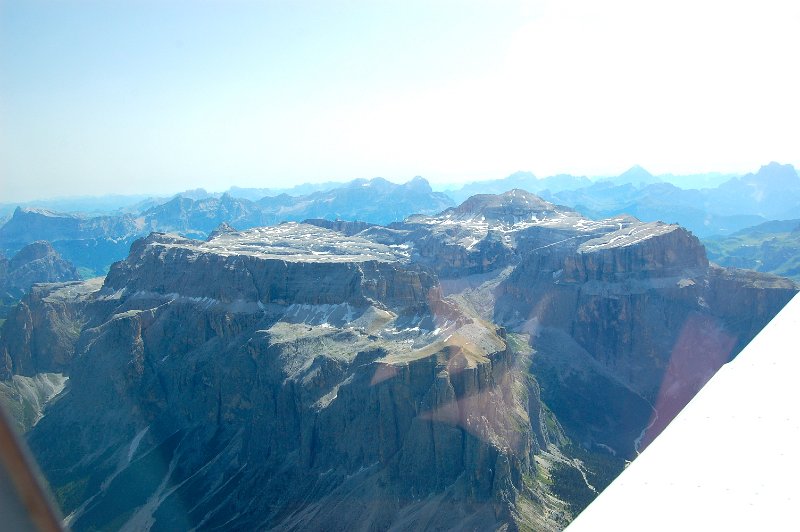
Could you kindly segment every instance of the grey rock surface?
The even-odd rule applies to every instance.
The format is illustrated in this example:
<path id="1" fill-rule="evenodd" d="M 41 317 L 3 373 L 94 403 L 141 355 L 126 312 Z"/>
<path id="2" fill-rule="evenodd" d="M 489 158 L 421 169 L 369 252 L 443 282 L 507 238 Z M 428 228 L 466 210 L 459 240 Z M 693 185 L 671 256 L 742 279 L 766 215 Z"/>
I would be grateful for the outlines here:
<path id="1" fill-rule="evenodd" d="M 416 216 L 390 226 L 314 220 L 238 231 L 224 226 L 205 242 L 156 232 L 134 243 L 126 260 L 116 263 L 104 280 L 38 286 L 17 307 L 1 333 L 0 346 L 8 373 L 31 378 L 46 372 L 69 375 L 65 389 L 49 403 L 27 437 L 73 529 L 386 530 L 561 529 L 675 413 L 675 409 L 769 320 L 798 289 L 788 279 L 709 266 L 703 247 L 691 233 L 675 225 L 641 222 L 625 215 L 597 222 L 519 190 L 496 196 L 479 196 L 441 214 Z"/>

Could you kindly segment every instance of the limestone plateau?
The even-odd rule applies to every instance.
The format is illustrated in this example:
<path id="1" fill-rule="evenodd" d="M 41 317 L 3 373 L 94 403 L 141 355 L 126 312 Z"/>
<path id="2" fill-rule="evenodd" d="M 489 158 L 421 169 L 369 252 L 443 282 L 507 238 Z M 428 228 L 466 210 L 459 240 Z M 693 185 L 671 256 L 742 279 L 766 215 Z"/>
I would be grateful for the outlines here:
<path id="1" fill-rule="evenodd" d="M 26 437 L 73 530 L 561 530 L 644 447 L 719 367 L 735 355 L 798 290 L 793 282 L 777 276 L 713 266 L 697 238 L 681 227 L 623 216 L 597 221 L 518 189 L 499 195 L 478 195 L 435 216 L 416 215 L 386 226 L 357 222 L 314 220 L 238 231 L 224 224 L 204 242 L 159 232 L 134 242 L 126 259 L 113 265 L 104 279 L 35 286 L 9 315 L 0 337 L 0 371 L 5 379 L 61 374 L 68 377 L 64 390 L 53 398 Z"/>

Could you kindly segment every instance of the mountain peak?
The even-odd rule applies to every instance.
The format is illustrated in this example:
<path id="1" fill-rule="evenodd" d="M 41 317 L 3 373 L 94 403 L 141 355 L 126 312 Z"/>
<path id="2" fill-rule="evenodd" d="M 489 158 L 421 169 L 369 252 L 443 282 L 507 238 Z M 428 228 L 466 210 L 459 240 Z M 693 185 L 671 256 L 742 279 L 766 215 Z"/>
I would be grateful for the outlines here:
<path id="1" fill-rule="evenodd" d="M 27 262 L 43 258 L 49 255 L 56 255 L 56 250 L 52 247 L 51 243 L 45 240 L 39 240 L 29 244 L 24 247 L 15 255 L 13 260 Z"/>
<path id="2" fill-rule="evenodd" d="M 414 178 L 402 185 L 406 190 L 408 190 L 420 193 L 431 193 L 432 189 L 428 181 L 424 178 L 420 176 L 415 176 Z"/>
<path id="3" fill-rule="evenodd" d="M 386 190 L 397 185 L 394 184 L 382 177 L 375 177 L 370 179 L 360 178 L 355 179 L 349 182 L 345 187 L 350 189 L 363 187 L 368 188 L 373 188 L 379 190 Z M 337 189 L 331 189 L 328 193 L 332 192 Z"/>
<path id="4" fill-rule="evenodd" d="M 615 185 L 620 185 L 631 184 L 638 187 L 661 182 L 662 180 L 652 174 L 641 166 L 637 164 L 633 166 L 618 176 L 605 179 L 604 181 L 609 182 Z"/>
<path id="5" fill-rule="evenodd" d="M 13 298 L 18 298 L 31 287 L 32 283 L 47 282 L 56 282 L 77 280 L 79 276 L 73 265 L 63 259 L 53 247 L 49 241 L 43 240 L 37 240 L 23 247 L 8 261 L 6 270 L 0 274 L 0 288 L 11 291 Z"/>
<path id="6" fill-rule="evenodd" d="M 67 217 L 75 217 L 74 215 L 65 213 L 58 213 L 48 209 L 37 207 L 22 207 L 18 206 L 13 213 L 13 217 L 29 215 L 38 215 L 48 217 L 58 218 Z"/>
<path id="7" fill-rule="evenodd" d="M 389 185 L 393 184 L 389 181 L 382 177 L 375 177 L 368 181 L 369 185 L 373 186 L 378 185 Z"/>
<path id="8" fill-rule="evenodd" d="M 182 197 L 194 200 L 199 200 L 214 196 L 203 188 L 197 188 L 195 189 L 187 190 L 176 194 L 172 197 Z"/>
<path id="9" fill-rule="evenodd" d="M 646 175 L 651 176 L 653 175 L 640 165 L 638 164 L 634 164 L 633 166 L 629 168 L 626 172 L 623 173 L 623 175 L 629 173 L 643 173 Z"/>
<path id="10" fill-rule="evenodd" d="M 519 189 L 514 189 L 500 194 L 480 194 L 470 197 L 457 207 L 448 210 L 444 213 L 451 212 L 461 217 L 476 217 L 481 216 L 489 220 L 504 221 L 550 212 L 554 212 L 558 210 L 556 206 L 529 192 Z"/>
<path id="11" fill-rule="evenodd" d="M 235 233 L 238 231 L 226 221 L 222 221 L 209 235 L 206 241 L 210 241 L 223 234 Z"/>
<path id="12" fill-rule="evenodd" d="M 767 180 L 776 185 L 785 185 L 795 187 L 800 186 L 800 177 L 792 164 L 782 164 L 773 161 L 768 164 L 761 167 L 755 175 L 757 179 L 766 181 Z"/>
<path id="13" fill-rule="evenodd" d="M 621 174 L 620 174 L 619 178 L 623 178 L 631 180 L 631 182 L 649 182 L 653 180 L 655 176 L 648 171 L 640 165 L 636 164 Z"/>

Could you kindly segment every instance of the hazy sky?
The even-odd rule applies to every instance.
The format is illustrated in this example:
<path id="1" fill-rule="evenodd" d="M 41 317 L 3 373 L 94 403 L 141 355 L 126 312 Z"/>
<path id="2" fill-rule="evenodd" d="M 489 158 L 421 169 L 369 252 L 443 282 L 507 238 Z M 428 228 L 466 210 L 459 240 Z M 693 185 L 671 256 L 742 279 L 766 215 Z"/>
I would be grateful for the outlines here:
<path id="1" fill-rule="evenodd" d="M 772 160 L 800 165 L 800 2 L 675 0 L 454 1 L 180 1 L 0 0 L 0 202 L 73 194 L 164 193 L 199 187 L 222 191 L 230 186 L 287 186 L 301 182 L 381 176 L 400 182 L 419 174 L 437 183 L 502 177 L 516 170 L 530 170 L 541 176 L 562 172 L 592 175 L 615 175 L 637 162 L 653 172 L 752 171 Z"/>

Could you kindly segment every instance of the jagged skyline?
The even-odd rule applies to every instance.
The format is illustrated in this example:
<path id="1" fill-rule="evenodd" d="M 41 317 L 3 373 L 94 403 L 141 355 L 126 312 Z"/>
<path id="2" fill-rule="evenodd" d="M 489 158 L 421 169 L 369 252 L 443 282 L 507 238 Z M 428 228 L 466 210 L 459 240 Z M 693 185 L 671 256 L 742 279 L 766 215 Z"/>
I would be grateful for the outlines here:
<path id="1" fill-rule="evenodd" d="M 381 181 L 396 185 L 402 185 L 421 180 L 434 191 L 458 196 L 469 189 L 472 193 L 480 193 L 479 187 L 487 184 L 491 187 L 502 182 L 514 183 L 519 180 L 546 183 L 552 179 L 573 178 L 586 184 L 581 185 L 573 183 L 569 189 L 606 181 L 613 184 L 653 182 L 669 183 L 684 189 L 714 188 L 727 181 L 756 173 L 772 165 L 784 166 L 783 162 L 769 161 L 742 172 L 723 172 L 719 171 L 675 173 L 653 173 L 637 163 L 617 174 L 595 175 L 579 175 L 560 172 L 545 175 L 526 170 L 518 170 L 502 176 L 489 175 L 467 180 L 445 182 L 432 180 L 425 176 L 417 175 L 407 179 L 378 176 L 346 178 L 339 180 L 293 182 L 264 187 L 257 183 L 252 186 L 242 186 L 235 178 L 219 184 L 220 188 L 199 186 L 181 189 L 173 188 L 163 189 L 160 193 L 152 188 L 143 188 L 134 193 L 112 192 L 103 194 L 81 193 L 48 196 L 48 191 L 42 191 L 28 199 L 0 201 L 0 213 L 7 211 L 13 206 L 40 207 L 57 211 L 76 212 L 87 209 L 87 207 L 74 207 L 71 203 L 85 201 L 102 205 L 119 203 L 123 204 L 151 199 L 165 199 L 180 196 L 195 198 L 210 197 L 220 197 L 226 193 L 238 198 L 259 199 L 265 196 L 276 196 L 284 193 L 293 196 L 302 196 L 314 192 Z M 791 163 L 787 163 L 789 167 L 794 167 Z"/>

